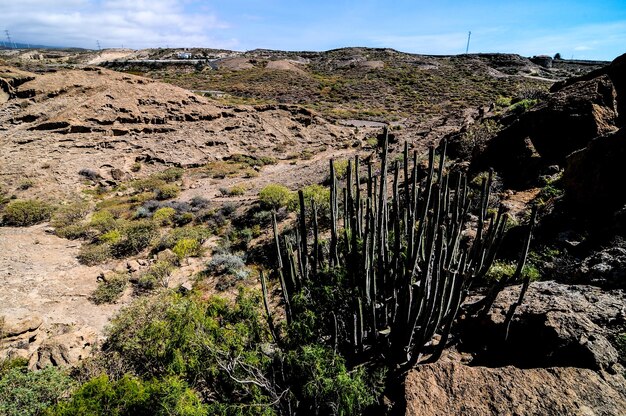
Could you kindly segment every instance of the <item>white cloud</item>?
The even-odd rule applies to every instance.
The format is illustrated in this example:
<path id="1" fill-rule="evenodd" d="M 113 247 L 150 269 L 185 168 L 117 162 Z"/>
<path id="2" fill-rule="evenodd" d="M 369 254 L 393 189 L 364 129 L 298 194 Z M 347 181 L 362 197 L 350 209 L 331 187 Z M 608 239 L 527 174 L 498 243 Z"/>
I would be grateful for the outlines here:
<path id="1" fill-rule="evenodd" d="M 189 1 L 183 0 L 26 0 L 17 1 L 0 0 L 0 27 L 9 29 L 15 41 L 52 45 L 95 48 L 98 40 L 103 47 L 118 47 L 122 46 L 135 48 L 167 46 L 173 47 L 196 46 L 219 48 L 236 48 L 238 41 L 225 35 L 224 30 L 230 26 L 221 20 L 213 13 L 203 10 L 186 10 Z"/>

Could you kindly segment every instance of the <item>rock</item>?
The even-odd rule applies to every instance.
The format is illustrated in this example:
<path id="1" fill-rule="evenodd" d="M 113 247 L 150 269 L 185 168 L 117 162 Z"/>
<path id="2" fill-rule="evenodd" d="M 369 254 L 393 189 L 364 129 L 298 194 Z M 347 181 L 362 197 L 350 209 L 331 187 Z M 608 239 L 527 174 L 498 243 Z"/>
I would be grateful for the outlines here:
<path id="1" fill-rule="evenodd" d="M 594 223 L 611 222 L 613 214 L 626 205 L 626 183 L 622 164 L 626 158 L 626 126 L 618 131 L 599 137 L 591 142 L 586 148 L 570 155 L 567 159 L 567 164 L 563 176 L 563 183 L 569 208 L 583 215 Z"/>
<path id="2" fill-rule="evenodd" d="M 128 272 L 133 273 L 135 273 L 139 271 L 141 267 L 138 261 L 136 260 L 129 260 L 126 265 Z"/>
<path id="3" fill-rule="evenodd" d="M 176 257 L 176 256 L 171 249 L 166 249 L 156 254 L 158 255 L 157 256 L 157 260 L 160 261 L 172 261 L 177 258 Z"/>
<path id="4" fill-rule="evenodd" d="M 184 294 L 190 292 L 193 288 L 192 283 L 190 282 L 183 282 L 179 287 L 179 291 Z"/>
<path id="5" fill-rule="evenodd" d="M 29 368 L 34 369 L 42 369 L 49 365 L 59 366 L 63 367 L 73 365 L 86 357 L 90 352 L 97 338 L 96 332 L 92 329 L 88 327 L 84 327 L 78 330 L 53 336 L 45 340 L 38 349 L 31 357 L 29 361 Z"/>
<path id="6" fill-rule="evenodd" d="M 542 171 L 555 164 L 562 165 L 569 154 L 585 147 L 597 136 L 610 133 L 618 129 L 617 116 L 617 93 L 610 77 L 605 74 L 596 78 L 577 82 L 552 93 L 546 100 L 530 110 L 520 115 L 518 119 L 501 131 L 488 145 L 486 150 L 473 161 L 473 169 L 477 171 L 492 167 L 499 171 L 510 186 L 521 188 L 529 186 Z"/>
<path id="7" fill-rule="evenodd" d="M 575 275 L 576 281 L 599 286 L 603 288 L 619 288 L 626 289 L 626 242 L 616 242 L 616 246 L 596 252 L 584 259 L 577 268 Z"/>
<path id="8" fill-rule="evenodd" d="M 604 291 L 596 287 L 584 285 L 566 285 L 554 282 L 536 282 L 531 284 L 522 305 L 518 308 L 510 326 L 508 339 L 505 340 L 503 323 L 509 307 L 519 296 L 519 286 L 507 288 L 501 292 L 486 319 L 465 322 L 462 332 L 462 348 L 476 354 L 472 364 L 494 366 L 514 365 L 520 367 L 545 367 L 560 366 L 585 368 L 613 373 L 622 371 L 618 352 L 611 342 L 619 333 L 623 332 L 626 321 L 626 293 L 620 290 Z"/>
<path id="9" fill-rule="evenodd" d="M 110 173 L 112 178 L 116 181 L 120 181 L 124 179 L 126 175 L 125 174 L 121 169 L 113 168 L 115 169 L 111 169 Z"/>
<path id="10" fill-rule="evenodd" d="M 600 374 L 588 369 L 568 367 L 540 368 L 523 369 L 510 366 L 495 368 L 465 366 L 459 362 L 443 360 L 434 364 L 422 365 L 409 372 L 405 382 L 405 396 L 407 404 L 406 416 L 453 415 L 537 415 L 548 416 L 565 415 L 626 415 L 626 379 L 621 375 Z"/>
<path id="11" fill-rule="evenodd" d="M 38 315 L 31 315 L 23 318 L 17 318 L 9 316 L 0 317 L 0 345 L 4 344 L 13 343 L 19 340 L 23 340 L 28 341 L 28 339 L 34 337 L 44 320 Z"/>

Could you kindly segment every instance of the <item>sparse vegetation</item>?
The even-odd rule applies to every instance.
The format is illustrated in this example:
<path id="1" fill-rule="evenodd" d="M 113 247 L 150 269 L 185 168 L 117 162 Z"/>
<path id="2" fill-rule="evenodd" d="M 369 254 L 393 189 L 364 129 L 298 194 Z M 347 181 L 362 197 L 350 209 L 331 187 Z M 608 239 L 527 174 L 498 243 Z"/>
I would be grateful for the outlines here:
<path id="1" fill-rule="evenodd" d="M 126 288 L 128 283 L 128 275 L 125 273 L 115 273 L 105 281 L 100 282 L 92 294 L 90 299 L 96 304 L 113 303 L 120 297 Z"/>
<path id="2" fill-rule="evenodd" d="M 13 226 L 30 226 L 49 220 L 54 210 L 53 206 L 43 201 L 30 199 L 32 200 L 15 200 L 8 203 L 4 209 L 2 219 L 4 225 Z"/>

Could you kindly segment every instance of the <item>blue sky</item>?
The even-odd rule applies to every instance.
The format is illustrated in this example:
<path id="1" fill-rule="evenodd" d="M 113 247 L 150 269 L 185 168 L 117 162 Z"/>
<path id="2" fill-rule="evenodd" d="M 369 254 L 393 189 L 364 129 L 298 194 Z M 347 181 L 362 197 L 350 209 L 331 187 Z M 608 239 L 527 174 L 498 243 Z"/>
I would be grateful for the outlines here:
<path id="1" fill-rule="evenodd" d="M 470 52 L 510 52 L 527 56 L 558 53 L 567 58 L 611 60 L 626 51 L 626 0 L 570 1 L 467 1 L 450 0 L 428 1 L 376 1 L 320 0 L 316 1 L 252 0 L 216 0 L 210 1 L 172 0 L 0 0 L 0 30 L 9 29 L 15 41 L 32 43 L 95 48 L 97 40 L 104 47 L 178 47 L 191 46 L 247 50 L 257 48 L 292 50 L 324 50 L 348 46 L 389 47 L 408 52 L 430 54 L 456 54 L 465 52 L 468 31 L 472 32 Z"/>

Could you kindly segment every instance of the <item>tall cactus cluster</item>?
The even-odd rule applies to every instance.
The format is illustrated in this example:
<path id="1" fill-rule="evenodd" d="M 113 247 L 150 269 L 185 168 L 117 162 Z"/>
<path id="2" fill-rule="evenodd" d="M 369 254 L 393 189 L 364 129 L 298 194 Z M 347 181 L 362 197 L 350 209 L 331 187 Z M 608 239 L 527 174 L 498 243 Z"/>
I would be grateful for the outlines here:
<path id="1" fill-rule="evenodd" d="M 288 324 L 297 322 L 312 313 L 319 315 L 318 337 L 340 351 L 353 365 L 372 359 L 382 359 L 393 369 L 402 370 L 419 362 L 428 348 L 431 359 L 436 359 L 447 342 L 453 322 L 471 284 L 485 276 L 493 262 L 507 223 L 507 215 L 502 207 L 496 212 L 488 209 L 492 174 L 483 180 L 479 199 L 469 188 L 466 175 L 459 173 L 450 177 L 445 170 L 445 144 L 436 164 L 435 150 L 430 148 L 427 177 L 419 182 L 418 153 L 409 154 L 408 145 L 404 146 L 403 160 L 390 164 L 388 158 L 388 140 L 385 139 L 379 175 L 375 175 L 372 164 L 368 163 L 366 176 L 361 174 L 359 156 L 349 163 L 345 185 L 340 188 L 332 159 L 330 163 L 330 230 L 322 233 L 318 221 L 318 206 L 307 207 L 303 192 L 299 192 L 300 211 L 297 228 L 291 235 L 280 238 L 274 217 L 274 234 L 277 251 L 277 267 Z M 483 300 L 483 312 L 507 282 L 497 282 Z M 463 238 L 469 227 L 470 211 L 477 217 L 475 238 Z M 518 272 L 507 280 L 518 279 L 528 250 L 529 231 L 518 266 Z M 343 294 L 339 302 L 319 303 L 317 297 L 331 297 L 334 290 Z M 440 335 L 436 346 L 432 340 L 436 333 Z M 262 279 L 266 298 L 266 282 Z"/>

